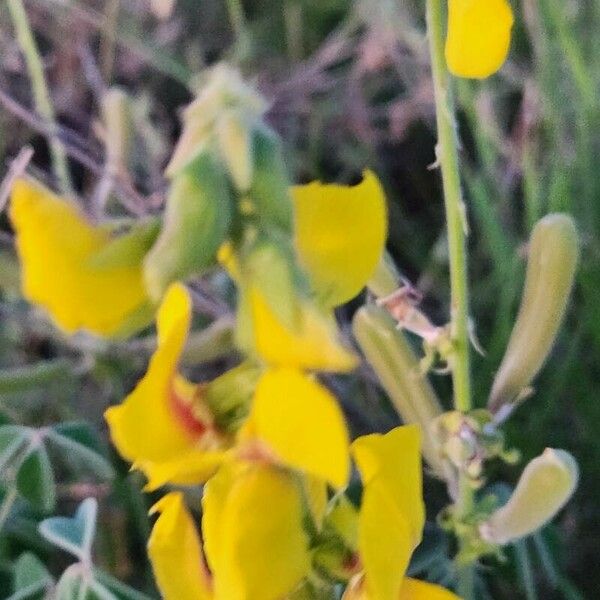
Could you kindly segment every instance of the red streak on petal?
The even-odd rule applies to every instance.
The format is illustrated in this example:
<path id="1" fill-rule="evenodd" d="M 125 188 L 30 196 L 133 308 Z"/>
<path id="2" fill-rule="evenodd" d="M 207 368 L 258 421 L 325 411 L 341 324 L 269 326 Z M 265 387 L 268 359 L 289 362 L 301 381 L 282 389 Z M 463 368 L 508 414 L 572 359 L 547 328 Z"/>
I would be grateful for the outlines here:
<path id="1" fill-rule="evenodd" d="M 169 401 L 170 407 L 177 419 L 188 434 L 194 438 L 198 438 L 205 434 L 209 428 L 206 424 L 198 419 L 194 414 L 191 405 L 187 403 L 178 396 L 172 384 L 169 389 Z"/>

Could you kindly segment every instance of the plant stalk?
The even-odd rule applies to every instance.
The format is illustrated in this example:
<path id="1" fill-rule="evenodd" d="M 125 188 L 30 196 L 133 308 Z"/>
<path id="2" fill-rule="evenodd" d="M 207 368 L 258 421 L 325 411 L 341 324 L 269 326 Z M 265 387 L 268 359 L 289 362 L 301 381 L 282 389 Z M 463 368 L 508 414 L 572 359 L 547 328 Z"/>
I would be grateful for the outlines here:
<path id="1" fill-rule="evenodd" d="M 43 65 L 39 52 L 22 0 L 7 0 L 7 4 L 20 48 L 23 53 L 33 93 L 36 111 L 45 121 L 49 129 L 49 146 L 54 171 L 59 182 L 62 192 L 68 195 L 72 194 L 73 190 L 68 169 L 66 154 L 57 134 L 57 129 L 55 114 L 44 73 Z"/>
<path id="2" fill-rule="evenodd" d="M 454 109 L 450 86 L 450 77 L 446 65 L 444 50 L 445 34 L 443 0 L 426 0 L 426 14 L 435 102 L 438 143 L 436 147 L 436 157 L 442 176 L 448 239 L 451 293 L 451 329 L 454 346 L 454 354 L 451 365 L 452 369 L 454 404 L 456 410 L 466 413 L 472 409 L 469 348 L 469 319 L 466 240 L 467 228 L 465 209 L 461 188 Z M 466 474 L 461 472 L 459 482 L 459 495 L 456 508 L 458 518 L 468 516 L 473 507 L 473 492 Z M 459 569 L 459 595 L 465 600 L 471 600 L 474 596 L 474 565 L 462 565 Z"/>

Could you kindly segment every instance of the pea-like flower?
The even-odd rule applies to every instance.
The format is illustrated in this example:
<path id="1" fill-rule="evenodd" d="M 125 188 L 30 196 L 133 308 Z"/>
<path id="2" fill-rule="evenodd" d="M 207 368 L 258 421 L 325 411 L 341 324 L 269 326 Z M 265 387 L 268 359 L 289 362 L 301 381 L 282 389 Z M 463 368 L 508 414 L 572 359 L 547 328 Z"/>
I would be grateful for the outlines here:
<path id="1" fill-rule="evenodd" d="M 361 569 L 346 590 L 343 600 L 458 600 L 455 595 L 441 587 L 405 577 L 411 555 L 421 539 L 425 516 L 422 494 L 422 473 L 420 457 L 420 432 L 418 426 L 410 425 L 396 428 L 384 435 L 374 434 L 358 438 L 352 445 L 352 453 L 362 478 L 364 490 L 357 523 L 355 544 Z"/>
<path id="2" fill-rule="evenodd" d="M 331 307 L 343 304 L 358 294 L 375 271 L 382 257 L 387 235 L 387 210 L 384 192 L 376 176 L 371 171 L 365 171 L 362 182 L 354 186 L 347 186 L 314 182 L 307 185 L 295 186 L 292 191 L 295 222 L 295 244 L 300 263 L 306 270 L 313 288 L 322 302 Z"/>
<path id="3" fill-rule="evenodd" d="M 343 416 L 334 397 L 327 389 L 297 367 L 266 367 L 258 378 L 253 398 L 248 398 L 247 417 L 236 436 L 216 423 L 214 407 L 207 402 L 207 386 L 190 382 L 178 373 L 178 362 L 184 347 L 191 320 L 191 302 L 185 286 L 174 283 L 167 292 L 157 315 L 158 347 L 151 359 L 147 372 L 137 386 L 121 405 L 108 409 L 105 415 L 110 427 L 112 440 L 121 454 L 148 476 L 148 489 L 155 489 L 167 482 L 185 485 L 201 483 L 207 480 L 224 461 L 249 456 L 292 467 L 323 478 L 336 487 L 345 487 L 349 474 L 349 443 Z"/>
<path id="4" fill-rule="evenodd" d="M 141 267 L 141 258 L 158 232 L 154 224 L 138 229 L 123 244 L 123 236 L 114 236 L 111 226 L 91 224 L 81 213 L 75 204 L 54 194 L 39 183 L 24 178 L 15 181 L 12 191 L 10 218 L 16 234 L 16 246 L 22 269 L 22 287 L 24 296 L 33 303 L 42 306 L 60 328 L 69 333 L 82 329 L 101 336 L 115 336 L 147 324 L 152 320 L 153 310 L 144 286 Z"/>
<path id="5" fill-rule="evenodd" d="M 460 77 L 481 79 L 489 76 L 499 70 L 505 61 L 510 47 L 511 33 L 514 17 L 508 0 L 448 0 L 448 27 L 446 45 L 446 60 L 450 72 Z"/>

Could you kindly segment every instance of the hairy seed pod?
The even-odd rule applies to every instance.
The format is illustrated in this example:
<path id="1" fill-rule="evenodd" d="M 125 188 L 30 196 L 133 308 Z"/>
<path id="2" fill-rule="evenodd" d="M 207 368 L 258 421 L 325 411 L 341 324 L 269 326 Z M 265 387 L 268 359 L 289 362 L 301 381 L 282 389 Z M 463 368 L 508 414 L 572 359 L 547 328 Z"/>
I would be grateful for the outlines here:
<path id="1" fill-rule="evenodd" d="M 534 228 L 530 241 L 525 285 L 518 315 L 503 359 L 494 381 L 488 405 L 492 413 L 498 413 L 504 405 L 507 412 L 535 377 L 548 356 L 565 313 L 568 300 L 573 283 L 579 254 L 579 238 L 573 219 L 565 214 L 551 214 L 540 220 Z"/>
<path id="2" fill-rule="evenodd" d="M 174 177 L 167 200 L 162 231 L 144 260 L 144 276 L 150 296 L 158 301 L 169 284 L 176 280 L 182 280 L 192 275 L 199 274 L 215 264 L 217 250 L 226 238 L 232 221 L 233 207 L 233 199 L 227 181 L 225 173 L 209 152 L 204 152 Z"/>
<path id="3" fill-rule="evenodd" d="M 395 323 L 386 310 L 374 305 L 367 305 L 358 310 L 353 320 L 353 333 L 367 360 L 377 375 L 397 412 L 406 424 L 415 423 L 421 426 L 424 433 L 422 443 L 423 455 L 431 467 L 438 476 L 443 476 L 444 470 L 433 436 L 432 428 L 436 418 L 443 413 L 434 391 L 427 379 L 420 371 L 419 363 L 402 332 L 397 329 Z"/>
<path id="4" fill-rule="evenodd" d="M 571 497 L 577 486 L 579 470 L 575 459 L 566 451 L 547 448 L 543 453 L 527 464 L 512 495 L 506 504 L 491 515 L 490 519 L 480 526 L 482 537 L 488 541 L 503 545 L 533 533 L 549 521 L 561 510 Z"/>
<path id="5" fill-rule="evenodd" d="M 252 146 L 254 161 L 254 167 L 252 187 L 250 191 L 250 198 L 254 205 L 260 221 L 268 227 L 274 225 L 283 230 L 288 232 L 292 230 L 293 214 L 292 203 L 289 191 L 289 182 L 285 165 L 280 141 L 276 134 L 265 127 L 261 126 L 256 129 L 254 133 Z"/>

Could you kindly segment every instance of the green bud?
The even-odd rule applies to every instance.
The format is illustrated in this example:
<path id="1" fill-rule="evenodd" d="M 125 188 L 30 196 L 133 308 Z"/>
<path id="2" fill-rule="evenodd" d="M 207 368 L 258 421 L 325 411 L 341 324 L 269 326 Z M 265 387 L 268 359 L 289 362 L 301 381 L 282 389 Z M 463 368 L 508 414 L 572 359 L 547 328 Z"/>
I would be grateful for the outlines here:
<path id="1" fill-rule="evenodd" d="M 157 240 L 144 260 L 144 274 L 149 294 L 156 300 L 160 299 L 165 289 L 171 282 L 199 274 L 215 264 L 217 250 L 228 235 L 232 220 L 233 208 L 233 200 L 224 173 L 209 152 L 204 152 L 174 177 L 167 200 L 163 228 Z"/>
<path id="2" fill-rule="evenodd" d="M 117 173 L 126 168 L 131 138 L 131 119 L 129 98 L 125 91 L 120 88 L 112 87 L 103 94 L 101 101 L 101 111 L 105 130 L 104 132 L 107 168 L 111 173 Z"/>
<path id="3" fill-rule="evenodd" d="M 298 295 L 294 270 L 293 256 L 284 245 L 267 238 L 260 238 L 242 258 L 241 268 L 244 285 L 250 285 L 259 290 L 271 310 L 286 328 L 297 330 L 299 316 Z"/>
<path id="4" fill-rule="evenodd" d="M 265 229 L 271 226 L 275 226 L 287 232 L 292 232 L 293 212 L 292 203 L 289 191 L 289 181 L 280 141 L 276 134 L 264 126 L 259 126 L 254 132 L 252 146 L 254 158 L 254 171 L 250 196 L 256 210 L 260 222 L 264 223 Z"/>
<path id="5" fill-rule="evenodd" d="M 563 318 L 574 279 L 579 252 L 579 239 L 575 225 L 571 217 L 565 214 L 551 214 L 540 220 L 534 228 L 530 242 L 526 278 L 520 309 L 503 359 L 494 381 L 488 405 L 492 413 L 498 413 L 503 408 L 508 412 L 512 403 L 519 399 L 541 368 L 550 351 Z"/>
<path id="6" fill-rule="evenodd" d="M 422 448 L 424 457 L 437 475 L 443 478 L 444 470 L 432 429 L 436 418 L 443 412 L 433 389 L 425 376 L 420 370 L 419 362 L 402 332 L 397 329 L 394 321 L 385 309 L 372 305 L 367 305 L 358 310 L 353 321 L 353 333 L 368 362 L 372 367 L 390 398 L 393 405 L 405 424 L 414 423 L 421 425 L 423 432 Z"/>
<path id="7" fill-rule="evenodd" d="M 261 371 L 255 364 L 249 361 L 245 361 L 236 367 L 227 371 L 206 385 L 204 392 L 204 398 L 215 420 L 216 425 L 223 431 L 232 432 L 237 430 L 248 414 L 252 397 Z"/>
<path id="8" fill-rule="evenodd" d="M 157 217 L 134 223 L 128 231 L 115 237 L 111 242 L 89 259 L 89 267 L 97 269 L 105 269 L 136 266 L 141 264 L 143 259 L 158 237 L 160 230 L 160 221 Z"/>
<path id="9" fill-rule="evenodd" d="M 242 193 L 247 192 L 251 184 L 253 172 L 251 144 L 251 123 L 247 123 L 242 115 L 236 111 L 228 110 L 216 122 L 215 127 L 221 156 L 225 163 L 237 190 Z"/>
<path id="10" fill-rule="evenodd" d="M 578 480 L 578 467 L 574 458 L 568 452 L 548 448 L 538 457 L 534 459 L 526 466 L 514 491 L 507 503 L 491 515 L 489 519 L 480 526 L 481 535 L 486 541 L 503 545 L 528 535 L 534 532 L 548 522 L 561 510 L 571 497 L 576 488 Z"/>
<path id="11" fill-rule="evenodd" d="M 185 168 L 200 154 L 204 153 L 210 147 L 218 146 L 236 186 L 243 191 L 247 191 L 249 176 L 252 170 L 248 144 L 246 138 L 260 120 L 266 109 L 266 103 L 262 96 L 242 79 L 239 72 L 225 65 L 221 64 L 206 71 L 201 88 L 196 99 L 185 109 L 183 131 L 171 160 L 167 168 L 167 176 L 172 177 Z"/>

